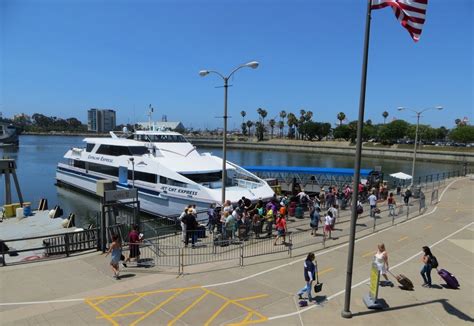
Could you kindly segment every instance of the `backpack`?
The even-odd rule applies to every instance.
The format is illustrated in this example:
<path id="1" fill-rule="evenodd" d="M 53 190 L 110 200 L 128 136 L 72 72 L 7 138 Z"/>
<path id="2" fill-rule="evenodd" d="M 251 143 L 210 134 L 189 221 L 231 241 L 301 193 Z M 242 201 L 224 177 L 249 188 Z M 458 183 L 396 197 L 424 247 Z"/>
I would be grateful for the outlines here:
<path id="1" fill-rule="evenodd" d="M 430 259 L 430 264 L 432 268 L 436 268 L 440 265 L 439 264 L 435 256 L 431 256 Z"/>
<path id="2" fill-rule="evenodd" d="M 363 209 L 362 205 L 357 205 L 356 212 L 357 210 L 357 214 L 359 214 L 359 215 L 363 213 Z"/>

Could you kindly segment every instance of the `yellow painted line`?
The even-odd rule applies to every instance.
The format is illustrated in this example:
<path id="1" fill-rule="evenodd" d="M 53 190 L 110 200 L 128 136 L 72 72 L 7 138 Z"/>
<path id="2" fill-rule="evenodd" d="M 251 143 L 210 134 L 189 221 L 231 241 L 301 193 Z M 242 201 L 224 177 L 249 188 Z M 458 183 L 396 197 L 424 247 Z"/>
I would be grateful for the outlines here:
<path id="1" fill-rule="evenodd" d="M 424 227 L 425 230 L 432 228 L 432 225 L 426 225 L 428 226 Z"/>
<path id="2" fill-rule="evenodd" d="M 448 217 L 443 220 L 443 221 L 447 221 L 451 218 L 449 217 Z"/>
<path id="3" fill-rule="evenodd" d="M 227 301 L 206 321 L 204 325 L 207 326 L 209 326 L 220 313 L 229 305 L 231 304 L 229 303 L 231 302 Z"/>
<path id="4" fill-rule="evenodd" d="M 364 258 L 372 255 L 373 256 L 374 255 L 374 251 L 369 251 L 371 252 L 368 252 L 361 256 Z"/>
<path id="5" fill-rule="evenodd" d="M 122 306 L 111 314 L 110 313 L 111 317 L 114 317 L 119 313 L 125 309 L 129 307 L 135 303 L 141 300 L 145 295 L 138 295 L 138 297 L 132 300 L 126 304 Z"/>
<path id="6" fill-rule="evenodd" d="M 238 299 L 231 300 L 233 301 L 238 302 L 250 300 L 259 298 L 266 297 L 269 295 L 267 294 L 261 294 L 263 295 L 258 295 L 250 297 L 246 297 Z"/>
<path id="7" fill-rule="evenodd" d="M 397 241 L 399 242 L 403 241 L 409 238 L 408 236 L 405 236 L 401 238 Z"/>
<path id="8" fill-rule="evenodd" d="M 263 320 L 261 321 L 265 321 L 269 319 L 258 312 L 236 301 L 228 298 L 218 293 L 211 290 L 207 290 L 210 292 L 214 295 L 224 300 L 229 301 L 229 303 L 236 305 L 249 312 L 252 312 Z M 254 321 L 250 322 L 246 322 L 249 323 L 254 323 Z"/>
<path id="9" fill-rule="evenodd" d="M 243 323 L 244 323 L 250 320 L 253 315 L 253 313 L 249 313 L 242 322 Z"/>
<path id="10" fill-rule="evenodd" d="M 185 290 L 179 290 L 174 294 L 151 310 L 149 311 L 144 315 L 130 324 L 130 326 L 134 326 L 148 317 L 157 311 L 163 306 L 174 299 Z"/>
<path id="11" fill-rule="evenodd" d="M 195 289 L 202 288 L 202 286 L 194 286 L 192 287 L 178 288 L 159 290 L 135 293 L 131 293 L 115 295 L 105 296 L 100 296 L 96 297 L 86 298 L 86 300 L 96 300 L 101 299 L 103 300 L 119 298 L 133 297 L 137 295 L 147 295 L 159 293 L 165 293 L 178 291 L 182 291 Z"/>
<path id="12" fill-rule="evenodd" d="M 192 303 L 172 320 L 166 325 L 171 326 L 183 316 L 196 305 L 205 298 L 209 294 L 208 290 L 204 289 L 202 289 L 206 292 L 203 294 L 197 299 Z"/>
<path id="13" fill-rule="evenodd" d="M 94 309 L 102 316 L 106 319 L 111 322 L 111 324 L 115 326 L 119 326 L 119 325 L 115 320 L 105 313 L 102 309 L 98 307 L 88 300 L 86 298 L 85 302 L 91 306 Z"/>
<path id="14" fill-rule="evenodd" d="M 318 272 L 318 274 L 319 276 L 331 271 L 335 269 L 333 267 L 329 267 L 331 268 L 328 268 L 322 271 Z"/>
<path id="15" fill-rule="evenodd" d="M 116 314 L 112 316 L 113 315 L 109 315 L 107 316 L 114 317 L 125 317 L 134 315 L 138 315 L 145 314 L 145 312 L 144 311 L 140 311 L 138 312 L 133 312 L 120 314 Z M 103 316 L 99 316 L 95 318 L 98 319 L 106 318 Z"/>

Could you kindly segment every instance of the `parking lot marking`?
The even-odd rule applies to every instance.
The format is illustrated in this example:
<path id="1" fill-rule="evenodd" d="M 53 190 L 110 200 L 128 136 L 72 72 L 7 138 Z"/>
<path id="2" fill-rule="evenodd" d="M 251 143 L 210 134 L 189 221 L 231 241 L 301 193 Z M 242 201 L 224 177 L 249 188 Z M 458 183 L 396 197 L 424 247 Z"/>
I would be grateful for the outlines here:
<path id="1" fill-rule="evenodd" d="M 405 236 L 401 238 L 397 241 L 400 242 L 401 242 L 409 238 L 408 236 Z"/>
<path id="2" fill-rule="evenodd" d="M 183 292 L 184 292 L 184 290 L 180 290 L 178 291 L 167 299 L 156 306 L 138 319 L 131 323 L 130 326 L 134 326 L 148 317 L 157 311 L 163 306 L 174 299 Z"/>
<path id="3" fill-rule="evenodd" d="M 426 230 L 432 228 L 432 225 L 428 225 L 423 228 Z"/>
<path id="4" fill-rule="evenodd" d="M 209 290 L 204 289 L 202 290 L 206 292 L 199 297 L 199 298 L 194 301 L 172 320 L 168 323 L 168 326 L 172 326 L 177 321 L 196 305 L 201 301 L 207 296 L 209 295 Z"/>

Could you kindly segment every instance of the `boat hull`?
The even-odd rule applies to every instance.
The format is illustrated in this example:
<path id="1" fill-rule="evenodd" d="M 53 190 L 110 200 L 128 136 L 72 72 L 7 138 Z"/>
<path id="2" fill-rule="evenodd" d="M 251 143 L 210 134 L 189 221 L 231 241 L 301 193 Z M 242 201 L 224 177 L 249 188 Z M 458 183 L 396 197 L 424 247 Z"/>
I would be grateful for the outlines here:
<path id="1" fill-rule="evenodd" d="M 154 216 L 167 218 L 174 220 L 179 216 L 186 206 L 190 204 L 195 204 L 198 212 L 198 221 L 203 222 L 207 222 L 207 214 L 204 212 L 209 208 L 210 202 L 194 199 L 178 198 L 166 195 L 157 191 L 137 186 L 140 205 L 140 210 Z M 91 194 L 96 195 L 97 180 L 112 179 L 84 173 L 76 170 L 69 169 L 62 167 L 58 167 L 56 171 L 56 179 L 59 184 L 64 184 L 68 186 Z M 117 189 L 127 189 L 127 186 L 117 184 Z"/>

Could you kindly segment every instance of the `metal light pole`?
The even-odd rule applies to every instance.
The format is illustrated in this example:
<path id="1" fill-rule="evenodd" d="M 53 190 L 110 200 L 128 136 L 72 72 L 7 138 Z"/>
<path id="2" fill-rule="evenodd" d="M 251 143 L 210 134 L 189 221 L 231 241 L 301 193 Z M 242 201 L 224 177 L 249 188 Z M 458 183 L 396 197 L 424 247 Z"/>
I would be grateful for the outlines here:
<path id="1" fill-rule="evenodd" d="M 129 159 L 132 165 L 132 188 L 135 188 L 135 176 L 134 163 L 134 159 L 133 157 Z"/>
<path id="2" fill-rule="evenodd" d="M 222 78 L 224 82 L 224 114 L 223 119 L 224 119 L 223 142 L 223 152 L 222 175 L 222 205 L 225 201 L 226 181 L 226 158 L 227 150 L 226 146 L 227 138 L 227 118 L 228 120 L 227 111 L 228 84 L 229 78 L 238 70 L 242 68 L 249 67 L 255 70 L 260 64 L 256 61 L 252 61 L 245 64 L 243 64 L 237 67 L 227 76 L 225 76 L 218 72 L 213 70 L 202 70 L 198 73 L 202 78 L 210 73 L 216 74 Z"/>
<path id="3" fill-rule="evenodd" d="M 401 107 L 398 108 L 398 111 L 408 110 L 413 112 L 416 114 L 417 118 L 417 122 L 415 136 L 414 151 L 413 155 L 412 168 L 412 174 L 411 172 L 412 177 L 410 187 L 413 187 L 415 178 L 415 172 L 416 156 L 417 152 L 418 134 L 420 117 L 422 113 L 427 111 L 430 110 L 435 110 L 433 109 L 441 110 L 444 108 L 440 106 L 436 106 L 438 107 L 432 107 L 419 111 L 414 110 L 409 108 Z"/>

